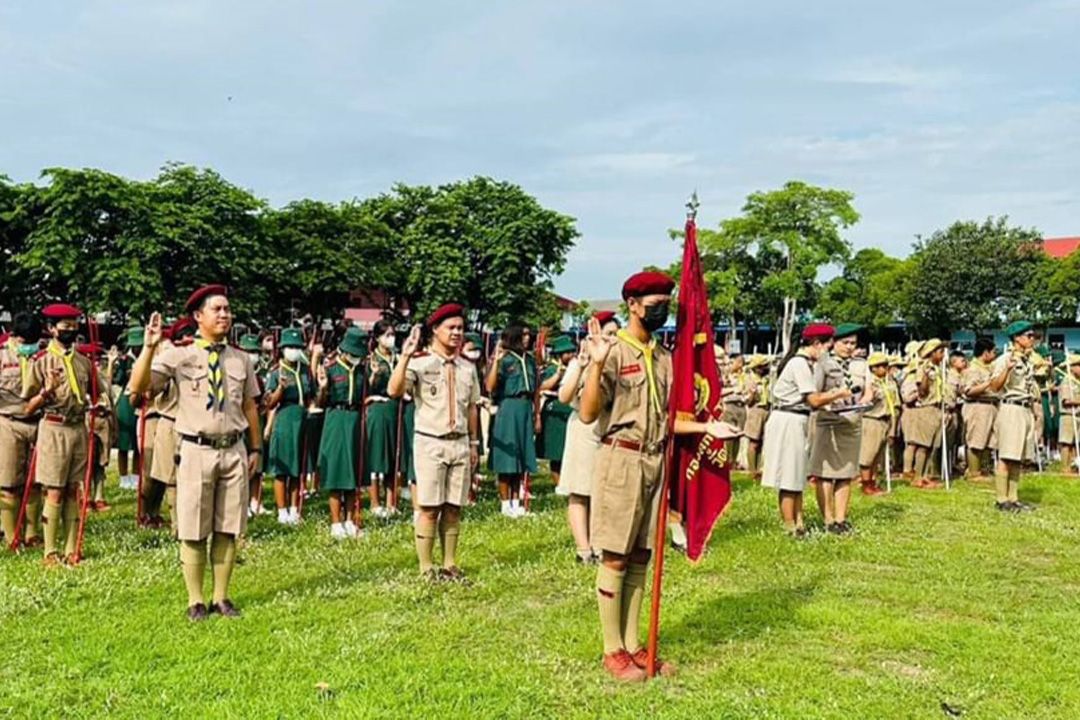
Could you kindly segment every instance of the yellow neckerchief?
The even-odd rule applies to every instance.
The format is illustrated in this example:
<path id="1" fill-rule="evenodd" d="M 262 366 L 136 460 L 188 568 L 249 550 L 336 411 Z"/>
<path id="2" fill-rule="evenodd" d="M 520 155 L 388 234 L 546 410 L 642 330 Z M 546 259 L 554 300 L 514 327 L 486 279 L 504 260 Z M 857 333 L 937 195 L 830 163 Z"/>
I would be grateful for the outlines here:
<path id="1" fill-rule="evenodd" d="M 295 379 L 298 395 L 298 404 L 303 407 L 304 404 L 304 393 L 298 364 L 296 368 L 293 368 L 286 360 L 282 359 L 281 368 L 291 373 Z"/>
<path id="2" fill-rule="evenodd" d="M 17 360 L 19 364 L 22 387 L 26 389 L 29 380 L 31 369 L 30 362 L 30 358 L 25 356 L 20 351 L 12 336 L 7 340 L 7 346 L 9 351 Z"/>
<path id="3" fill-rule="evenodd" d="M 355 367 L 346 361 L 343 357 L 339 357 L 336 362 L 340 366 L 348 373 L 349 383 L 347 404 L 352 404 L 354 396 L 355 371 Z"/>
<path id="4" fill-rule="evenodd" d="M 758 397 L 757 406 L 762 407 L 768 407 L 769 405 L 770 379 L 767 373 L 766 374 L 758 376 Z"/>
<path id="5" fill-rule="evenodd" d="M 532 388 L 530 387 L 528 367 L 526 362 L 527 352 L 523 352 L 520 356 L 512 351 L 507 351 L 510 356 L 518 359 L 521 365 L 523 377 L 525 381 L 525 385 L 524 390 L 527 392 L 531 392 Z"/>
<path id="6" fill-rule="evenodd" d="M 643 344 L 635 338 L 625 329 L 620 329 L 617 333 L 618 338 L 643 354 L 645 365 L 645 370 L 649 388 L 649 397 L 659 418 L 663 412 L 656 379 L 655 369 L 653 361 L 653 353 L 657 345 L 656 338 L 651 338 L 647 346 Z"/>
<path id="7" fill-rule="evenodd" d="M 384 354 L 380 345 L 373 354 L 376 360 L 380 360 L 386 362 L 391 373 L 396 364 L 396 354 L 392 350 L 389 359 Z"/>
<path id="8" fill-rule="evenodd" d="M 75 353 L 74 348 L 65 352 L 55 339 L 48 344 L 48 353 L 61 359 L 64 367 L 66 377 L 73 396 L 76 402 L 80 405 L 84 404 L 83 396 L 78 384 L 78 380 L 73 365 L 73 360 Z"/>
<path id="9" fill-rule="evenodd" d="M 885 401 L 887 410 L 890 417 L 895 417 L 896 413 L 897 398 L 894 397 L 892 390 L 889 386 L 892 384 L 887 374 L 880 378 L 874 375 L 874 384 L 882 391 Z"/>

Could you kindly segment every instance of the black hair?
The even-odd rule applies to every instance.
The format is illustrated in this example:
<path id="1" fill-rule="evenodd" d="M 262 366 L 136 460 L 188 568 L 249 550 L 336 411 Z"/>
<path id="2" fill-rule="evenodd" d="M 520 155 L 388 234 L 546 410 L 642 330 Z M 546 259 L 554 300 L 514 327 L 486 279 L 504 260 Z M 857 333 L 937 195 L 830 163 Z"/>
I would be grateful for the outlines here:
<path id="1" fill-rule="evenodd" d="M 40 320 L 34 315 L 29 313 L 21 312 L 14 315 L 12 323 L 12 334 L 23 339 L 24 343 L 31 343 L 40 340 L 42 335 L 42 329 Z"/>
<path id="2" fill-rule="evenodd" d="M 393 324 L 389 321 L 385 319 L 380 319 L 375 323 L 371 332 L 371 338 L 376 340 L 384 334 L 388 330 L 393 329 Z"/>
<path id="3" fill-rule="evenodd" d="M 980 336 L 976 338 L 974 346 L 974 354 L 976 357 L 980 357 L 987 352 L 994 350 L 996 350 L 996 345 L 992 337 L 986 336 Z"/>
<path id="4" fill-rule="evenodd" d="M 527 329 L 523 324 L 514 322 L 508 325 L 503 330 L 501 336 L 503 347 L 514 352 L 521 353 L 524 351 L 524 340 L 523 336 Z"/>

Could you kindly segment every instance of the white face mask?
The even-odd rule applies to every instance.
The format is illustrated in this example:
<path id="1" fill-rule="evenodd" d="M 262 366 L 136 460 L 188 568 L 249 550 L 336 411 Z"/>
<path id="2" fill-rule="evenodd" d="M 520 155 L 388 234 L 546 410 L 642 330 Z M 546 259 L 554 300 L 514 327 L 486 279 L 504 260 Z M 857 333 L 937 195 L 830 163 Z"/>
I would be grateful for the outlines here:
<path id="1" fill-rule="evenodd" d="M 389 350 L 393 350 L 395 345 L 395 335 L 384 335 L 379 338 L 379 343 L 382 348 Z"/>
<path id="2" fill-rule="evenodd" d="M 343 353 L 343 357 L 346 362 L 351 365 L 357 365 L 360 361 L 360 357 L 347 353 Z"/>
<path id="3" fill-rule="evenodd" d="M 283 355 L 286 361 L 294 364 L 301 360 L 302 356 L 302 350 L 298 348 L 285 348 L 283 351 Z"/>
<path id="4" fill-rule="evenodd" d="M 463 352 L 463 356 L 471 361 L 475 361 L 479 360 L 481 356 L 481 352 L 478 350 L 472 350 Z"/>
<path id="5" fill-rule="evenodd" d="M 253 364 L 259 364 L 261 360 L 261 354 L 257 352 L 247 352 Z"/>

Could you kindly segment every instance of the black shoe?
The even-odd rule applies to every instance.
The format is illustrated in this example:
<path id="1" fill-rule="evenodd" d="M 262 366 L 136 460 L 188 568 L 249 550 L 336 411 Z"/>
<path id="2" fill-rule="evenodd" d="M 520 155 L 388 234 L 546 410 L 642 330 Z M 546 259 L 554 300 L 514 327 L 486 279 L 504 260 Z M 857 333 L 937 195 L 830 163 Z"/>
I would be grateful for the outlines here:
<path id="1" fill-rule="evenodd" d="M 198 622 L 206 620 L 208 616 L 208 611 L 206 605 L 202 603 L 198 603 L 189 607 L 187 611 L 187 617 L 190 622 Z"/>
<path id="2" fill-rule="evenodd" d="M 1013 503 L 1009 502 L 999 502 L 995 502 L 995 509 L 1001 512 L 1006 512 L 1015 513 L 1020 511 Z"/>
<path id="3" fill-rule="evenodd" d="M 673 539 L 670 543 L 670 546 L 673 551 L 686 555 L 687 551 L 687 545 L 676 543 Z"/>
<path id="4" fill-rule="evenodd" d="M 829 523 L 826 527 L 826 532 L 830 534 L 840 535 L 844 533 L 842 525 L 834 522 L 835 523 Z"/>
<path id="5" fill-rule="evenodd" d="M 453 566 L 449 568 L 443 568 L 439 570 L 438 577 L 440 582 L 451 583 L 455 583 L 469 586 L 469 582 L 464 572 L 458 566 Z"/>
<path id="6" fill-rule="evenodd" d="M 789 536 L 795 539 L 805 539 L 808 535 L 807 529 L 803 527 L 799 527 L 788 531 Z"/>
<path id="7" fill-rule="evenodd" d="M 853 532 L 853 527 L 849 520 L 844 521 L 837 524 L 839 527 L 841 534 L 847 534 Z"/>
<path id="8" fill-rule="evenodd" d="M 226 599 L 219 603 L 212 603 L 209 607 L 209 613 L 212 614 L 216 613 L 220 614 L 224 617 L 233 618 L 237 618 L 241 616 L 240 611 L 232 604 L 230 600 Z"/>
<path id="9" fill-rule="evenodd" d="M 422 572 L 421 577 L 425 582 L 432 584 L 438 583 L 440 580 L 440 571 L 434 567 Z"/>
<path id="10" fill-rule="evenodd" d="M 1014 512 L 1031 512 L 1035 510 L 1036 506 L 1026 503 L 1019 501 L 1011 503 L 1014 507 Z"/>

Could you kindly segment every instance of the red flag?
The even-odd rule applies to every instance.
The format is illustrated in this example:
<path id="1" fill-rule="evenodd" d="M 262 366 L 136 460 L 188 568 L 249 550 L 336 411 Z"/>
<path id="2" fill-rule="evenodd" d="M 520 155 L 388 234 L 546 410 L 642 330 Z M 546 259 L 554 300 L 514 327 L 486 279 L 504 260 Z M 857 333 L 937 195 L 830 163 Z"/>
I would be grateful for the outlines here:
<path id="1" fill-rule="evenodd" d="M 720 379 L 714 356 L 714 333 L 697 245 L 695 220 L 691 214 L 686 223 L 684 251 L 678 298 L 675 347 L 673 358 L 674 377 L 670 400 L 670 417 L 703 422 L 720 418 L 722 412 Z M 672 496 L 676 509 L 682 512 L 687 534 L 687 556 L 693 562 L 701 557 L 717 519 L 727 506 L 731 496 L 730 474 L 723 442 L 705 435 L 680 435 L 673 438 Z"/>

